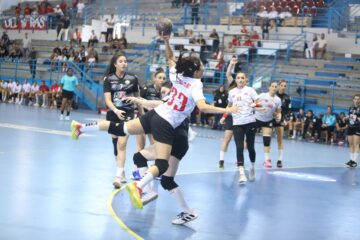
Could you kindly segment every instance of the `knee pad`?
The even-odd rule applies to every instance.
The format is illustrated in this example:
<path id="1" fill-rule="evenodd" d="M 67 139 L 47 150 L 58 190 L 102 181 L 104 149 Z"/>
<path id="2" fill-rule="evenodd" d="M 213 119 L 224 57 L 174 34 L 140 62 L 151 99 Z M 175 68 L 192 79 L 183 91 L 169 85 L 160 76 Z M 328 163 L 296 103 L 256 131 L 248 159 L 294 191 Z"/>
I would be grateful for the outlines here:
<path id="1" fill-rule="evenodd" d="M 112 140 L 114 151 L 114 155 L 117 156 L 118 155 L 117 146 L 118 138 L 112 138 Z"/>
<path id="2" fill-rule="evenodd" d="M 263 142 L 265 147 L 269 147 L 271 142 L 271 137 L 269 136 L 263 136 Z"/>
<path id="3" fill-rule="evenodd" d="M 159 171 L 159 175 L 157 176 L 160 176 L 165 173 L 169 166 L 168 161 L 164 159 L 156 159 L 155 161 L 155 165 L 158 169 Z"/>
<path id="4" fill-rule="evenodd" d="M 138 152 L 134 154 L 133 159 L 134 164 L 139 168 L 145 167 L 149 166 L 147 164 L 147 159 L 139 152 Z"/>
<path id="5" fill-rule="evenodd" d="M 124 131 L 124 122 L 122 121 L 118 123 L 110 122 L 110 127 L 109 125 L 108 133 L 111 134 L 118 136 L 126 136 L 125 132 Z"/>
<path id="6" fill-rule="evenodd" d="M 170 191 L 174 189 L 178 186 L 174 180 L 174 177 L 162 176 L 161 181 L 161 186 L 166 190 Z"/>

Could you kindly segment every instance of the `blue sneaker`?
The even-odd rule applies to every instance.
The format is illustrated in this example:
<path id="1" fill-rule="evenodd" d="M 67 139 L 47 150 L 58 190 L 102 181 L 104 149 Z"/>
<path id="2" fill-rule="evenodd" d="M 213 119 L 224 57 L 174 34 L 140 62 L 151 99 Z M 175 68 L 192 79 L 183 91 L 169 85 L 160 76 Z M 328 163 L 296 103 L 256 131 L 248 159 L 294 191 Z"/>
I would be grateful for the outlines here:
<path id="1" fill-rule="evenodd" d="M 140 170 L 136 170 L 132 172 L 133 178 L 133 179 L 137 181 L 141 179 L 141 177 L 139 171 Z"/>

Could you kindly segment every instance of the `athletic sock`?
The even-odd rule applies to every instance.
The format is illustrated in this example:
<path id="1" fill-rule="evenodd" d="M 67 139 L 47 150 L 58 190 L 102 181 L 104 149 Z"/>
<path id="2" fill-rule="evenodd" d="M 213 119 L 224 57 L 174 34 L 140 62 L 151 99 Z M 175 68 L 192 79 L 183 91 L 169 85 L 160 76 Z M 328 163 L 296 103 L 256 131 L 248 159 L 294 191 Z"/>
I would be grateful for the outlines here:
<path id="1" fill-rule="evenodd" d="M 188 205 L 184 198 L 183 194 L 180 188 L 179 187 L 175 187 L 177 188 L 173 189 L 170 191 L 172 196 L 174 196 L 174 197 L 181 207 L 184 213 L 185 212 L 190 213 L 191 211 L 191 210 Z"/>
<path id="2" fill-rule="evenodd" d="M 353 159 L 356 163 L 359 155 L 359 154 L 360 153 L 357 152 L 353 153 Z"/>
<path id="3" fill-rule="evenodd" d="M 270 153 L 266 153 L 265 151 L 265 160 L 270 160 Z"/>
<path id="4" fill-rule="evenodd" d="M 278 160 L 282 161 L 283 157 L 283 149 L 279 149 L 278 152 Z"/>
<path id="5" fill-rule="evenodd" d="M 83 130 L 88 131 L 95 130 L 99 130 L 99 127 L 98 122 L 90 122 L 92 123 L 81 124 L 82 131 Z"/>
<path id="6" fill-rule="evenodd" d="M 224 157 L 226 152 L 222 151 L 220 151 L 220 160 L 223 160 L 224 162 Z"/>
<path id="7" fill-rule="evenodd" d="M 121 177 L 122 176 L 124 172 L 124 168 L 118 167 L 116 169 L 116 177 Z"/>
<path id="8" fill-rule="evenodd" d="M 147 172 L 141 180 L 137 182 L 137 186 L 141 189 L 145 188 L 143 187 L 145 186 L 149 183 L 154 179 L 154 176 L 149 172 Z"/>

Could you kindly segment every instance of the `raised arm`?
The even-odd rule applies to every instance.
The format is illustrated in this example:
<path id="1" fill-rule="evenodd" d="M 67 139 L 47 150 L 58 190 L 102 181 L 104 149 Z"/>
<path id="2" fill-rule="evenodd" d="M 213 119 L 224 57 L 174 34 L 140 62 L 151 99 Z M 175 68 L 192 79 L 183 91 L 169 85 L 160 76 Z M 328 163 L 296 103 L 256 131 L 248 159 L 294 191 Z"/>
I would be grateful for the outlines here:
<path id="1" fill-rule="evenodd" d="M 170 36 L 162 36 L 163 39 L 165 44 L 165 56 L 168 61 L 169 65 L 169 69 L 170 68 L 176 65 L 176 61 L 174 57 L 174 55 L 169 42 L 170 38 Z"/>
<path id="2" fill-rule="evenodd" d="M 233 80 L 234 80 L 232 76 L 232 73 L 234 68 L 238 61 L 237 62 L 237 58 L 233 57 L 230 62 L 226 72 L 226 75 L 229 86 L 230 84 Z"/>

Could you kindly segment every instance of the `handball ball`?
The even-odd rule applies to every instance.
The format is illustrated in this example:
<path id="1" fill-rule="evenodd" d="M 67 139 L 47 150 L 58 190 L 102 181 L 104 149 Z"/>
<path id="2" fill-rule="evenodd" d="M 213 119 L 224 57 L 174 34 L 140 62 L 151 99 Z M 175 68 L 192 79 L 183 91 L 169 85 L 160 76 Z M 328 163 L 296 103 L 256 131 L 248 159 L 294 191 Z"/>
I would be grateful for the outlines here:
<path id="1" fill-rule="evenodd" d="M 159 35 L 168 36 L 170 36 L 172 31 L 172 26 L 173 28 L 172 21 L 170 19 L 166 18 L 161 18 L 157 24 L 156 27 L 157 32 L 158 30 Z"/>

